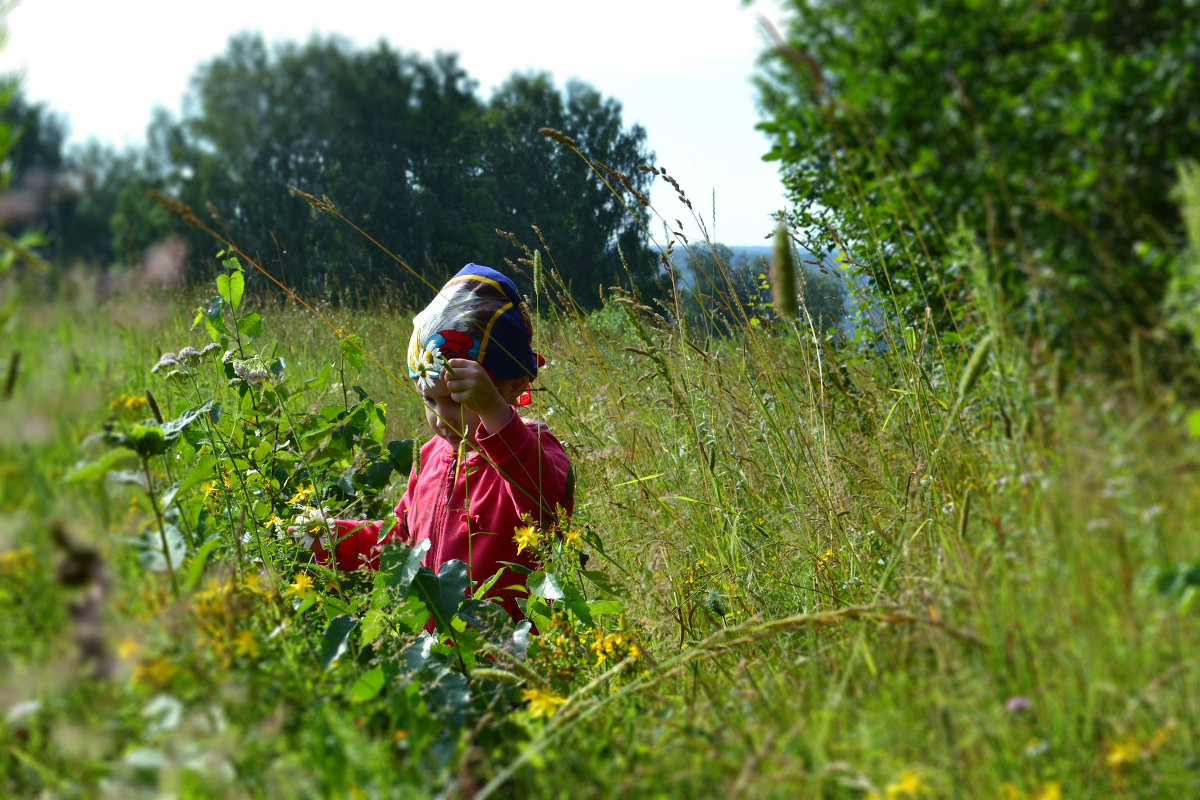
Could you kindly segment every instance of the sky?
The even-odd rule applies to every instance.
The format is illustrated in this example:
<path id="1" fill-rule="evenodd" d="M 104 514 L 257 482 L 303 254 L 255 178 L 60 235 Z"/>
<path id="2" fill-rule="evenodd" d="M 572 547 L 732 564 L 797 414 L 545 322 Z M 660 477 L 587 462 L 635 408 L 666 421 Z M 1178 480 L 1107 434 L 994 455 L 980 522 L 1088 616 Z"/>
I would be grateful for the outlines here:
<path id="1" fill-rule="evenodd" d="M 660 165 L 679 181 L 713 240 L 732 245 L 761 245 L 773 229 L 771 214 L 786 205 L 775 165 L 761 160 L 770 143 L 754 126 L 760 120 L 751 78 L 767 42 L 763 22 L 782 28 L 780 0 L 757 0 L 747 8 L 738 0 L 611 0 L 587 4 L 565 0 L 418 0 L 322 0 L 208 0 L 199 4 L 160 0 L 20 0 L 8 13 L 8 39 L 0 53 L 0 74 L 21 73 L 25 95 L 67 118 L 70 145 L 96 140 L 119 147 L 143 145 L 153 109 L 160 106 L 177 116 L 197 65 L 223 54 L 232 34 L 255 30 L 269 43 L 337 34 L 364 48 L 385 39 L 395 50 L 429 57 L 438 52 L 454 52 L 484 99 L 513 72 L 549 71 L 560 88 L 576 77 L 622 103 L 624 125 L 642 124 Z M 700 227 L 666 184 L 658 182 L 650 197 L 660 216 L 694 238 Z M 664 244 L 661 220 L 650 231 Z"/>

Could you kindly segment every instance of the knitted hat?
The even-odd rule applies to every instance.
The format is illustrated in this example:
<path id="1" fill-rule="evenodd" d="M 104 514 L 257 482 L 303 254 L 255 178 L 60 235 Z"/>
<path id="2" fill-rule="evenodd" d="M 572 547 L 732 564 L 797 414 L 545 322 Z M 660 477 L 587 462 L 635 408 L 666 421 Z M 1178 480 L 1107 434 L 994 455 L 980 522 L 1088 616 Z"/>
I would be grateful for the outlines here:
<path id="1" fill-rule="evenodd" d="M 467 265 L 448 281 L 431 303 L 415 317 L 408 352 L 409 375 L 423 386 L 437 380 L 446 359 L 463 358 L 478 361 L 495 381 L 536 376 L 540 358 L 531 350 L 532 327 L 527 308 L 513 282 L 495 269 L 471 263 Z"/>

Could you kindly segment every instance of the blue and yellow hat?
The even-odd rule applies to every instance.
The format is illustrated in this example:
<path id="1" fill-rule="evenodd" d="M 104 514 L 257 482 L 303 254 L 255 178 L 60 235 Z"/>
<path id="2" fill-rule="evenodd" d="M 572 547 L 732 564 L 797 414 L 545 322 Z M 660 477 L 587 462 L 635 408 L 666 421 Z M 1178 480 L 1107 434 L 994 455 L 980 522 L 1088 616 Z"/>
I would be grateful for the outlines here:
<path id="1" fill-rule="evenodd" d="M 536 376 L 541 359 L 532 349 L 532 326 L 528 310 L 515 285 L 509 278 L 494 269 L 472 263 L 467 265 L 448 281 L 431 303 L 413 319 L 414 328 L 408 351 L 409 376 L 420 383 L 438 380 L 445 359 L 463 358 L 478 361 L 495 381 Z"/>

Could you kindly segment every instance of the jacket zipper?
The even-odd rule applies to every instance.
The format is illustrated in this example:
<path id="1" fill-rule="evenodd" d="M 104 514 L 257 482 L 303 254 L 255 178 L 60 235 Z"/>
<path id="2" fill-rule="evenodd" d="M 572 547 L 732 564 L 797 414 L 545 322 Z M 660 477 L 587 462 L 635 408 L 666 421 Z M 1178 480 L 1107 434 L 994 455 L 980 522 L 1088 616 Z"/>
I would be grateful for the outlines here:
<path id="1" fill-rule="evenodd" d="M 433 569 L 436 573 L 442 562 L 442 556 L 444 548 L 445 532 L 445 523 L 449 510 L 449 505 L 452 498 L 455 483 L 454 478 L 457 465 L 457 454 L 451 458 L 445 481 L 445 493 L 434 528 L 432 533 L 438 537 L 434 555 L 435 559 Z"/>

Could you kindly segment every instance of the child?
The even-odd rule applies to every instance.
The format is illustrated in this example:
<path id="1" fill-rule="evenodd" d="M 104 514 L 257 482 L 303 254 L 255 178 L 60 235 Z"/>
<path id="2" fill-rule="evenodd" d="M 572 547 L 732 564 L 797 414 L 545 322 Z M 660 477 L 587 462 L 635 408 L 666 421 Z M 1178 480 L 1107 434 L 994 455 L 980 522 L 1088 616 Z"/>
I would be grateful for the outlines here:
<path id="1" fill-rule="evenodd" d="M 435 571 L 445 562 L 456 558 L 468 564 L 473 586 L 493 576 L 506 561 L 537 568 L 529 548 L 518 552 L 516 531 L 530 525 L 542 527 L 552 524 L 559 510 L 571 513 L 573 501 L 569 459 L 561 444 L 543 423 L 523 420 L 512 406 L 529 403 L 528 387 L 543 359 L 531 349 L 532 329 L 527 310 L 513 282 L 493 269 L 469 263 L 443 287 L 431 304 L 416 317 L 408 351 L 408 371 L 425 403 L 426 420 L 433 435 L 423 446 L 395 512 L 398 522 L 384 539 L 413 545 L 430 540 L 422 564 Z M 332 519 L 338 569 L 378 568 L 381 524 Z M 525 577 L 509 569 L 489 592 L 514 618 L 520 615 L 515 599 L 525 593 L 507 588 L 525 582 Z M 310 545 L 322 564 L 330 561 L 323 536 Z"/>

